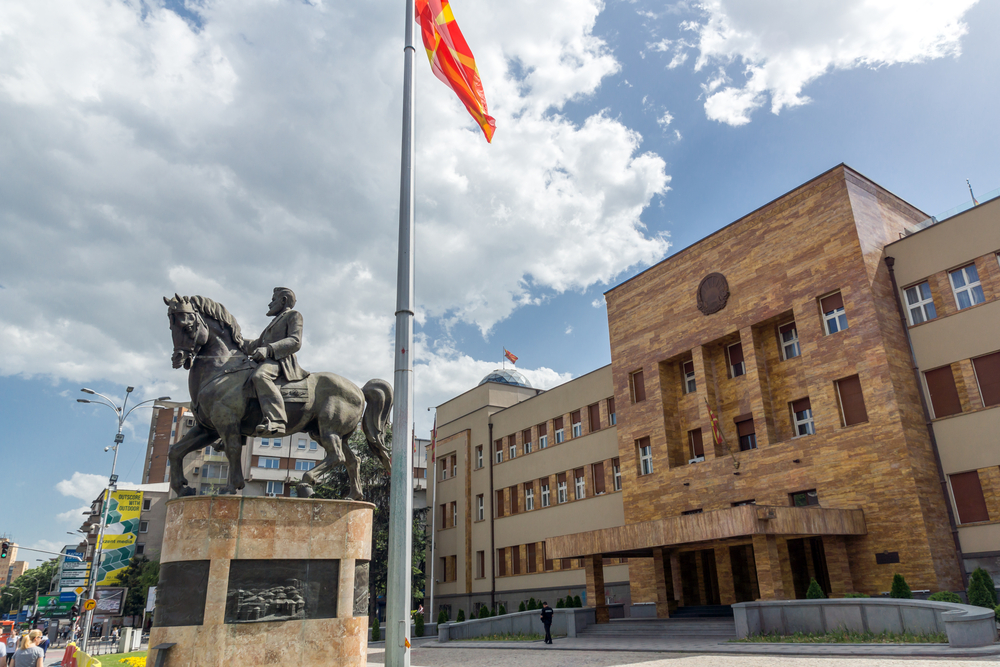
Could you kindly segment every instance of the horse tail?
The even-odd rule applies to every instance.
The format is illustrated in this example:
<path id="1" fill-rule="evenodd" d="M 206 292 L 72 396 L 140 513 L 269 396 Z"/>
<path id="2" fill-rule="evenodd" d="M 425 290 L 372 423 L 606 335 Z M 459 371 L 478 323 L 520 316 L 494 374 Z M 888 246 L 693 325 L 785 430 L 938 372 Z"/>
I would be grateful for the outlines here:
<path id="1" fill-rule="evenodd" d="M 371 451 L 379 460 L 387 472 L 391 471 L 390 450 L 385 441 L 386 428 L 393 401 L 393 394 L 392 387 L 387 381 L 379 379 L 372 379 L 366 383 L 362 389 L 366 404 L 362 419 L 362 428 Z"/>

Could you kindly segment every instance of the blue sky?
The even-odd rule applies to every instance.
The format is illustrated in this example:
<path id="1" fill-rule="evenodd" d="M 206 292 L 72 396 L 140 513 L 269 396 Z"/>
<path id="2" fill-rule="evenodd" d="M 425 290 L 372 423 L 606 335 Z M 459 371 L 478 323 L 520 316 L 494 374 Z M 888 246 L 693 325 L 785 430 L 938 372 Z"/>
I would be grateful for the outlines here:
<path id="1" fill-rule="evenodd" d="M 391 378 L 400 102 L 402 3 L 372 2 L 348 11 L 338 3 L 209 0 L 184 6 L 105 0 L 84 5 L 56 0 L 0 8 L 0 22 L 16 29 L 0 36 L 0 120 L 8 131 L 0 149 L 0 241 L 7 252 L 0 268 L 0 416 L 6 436 L 5 511 L 0 528 L 26 546 L 58 546 L 109 470 L 114 421 L 107 409 L 75 403 L 81 385 L 120 397 L 130 383 L 141 397 L 186 397 L 186 376 L 169 368 L 170 343 L 161 296 L 176 292 L 209 296 L 226 304 L 250 334 L 260 330 L 272 286 L 295 288 L 306 323 L 306 343 L 298 359 L 309 370 L 333 370 L 361 383 L 374 376 Z M 425 436 L 432 406 L 472 386 L 511 349 L 531 382 L 544 388 L 610 362 L 603 291 L 843 161 L 931 215 L 967 201 L 966 177 L 980 194 L 999 187 L 997 124 L 1000 6 L 982 2 L 729 2 L 680 3 L 511 0 L 500 8 L 455 0 L 452 7 L 476 56 L 498 132 L 489 147 L 457 101 L 417 58 L 417 429 Z M 139 481 L 149 412 L 136 412 L 118 466 L 123 479 Z"/>

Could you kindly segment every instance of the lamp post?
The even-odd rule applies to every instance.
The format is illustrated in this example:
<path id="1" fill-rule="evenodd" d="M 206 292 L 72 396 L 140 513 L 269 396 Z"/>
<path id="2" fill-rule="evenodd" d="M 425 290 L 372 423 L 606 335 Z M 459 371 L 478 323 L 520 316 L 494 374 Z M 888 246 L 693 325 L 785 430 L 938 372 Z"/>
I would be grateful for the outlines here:
<path id="1" fill-rule="evenodd" d="M 125 439 L 122 432 L 124 423 L 132 412 L 143 405 L 156 402 L 170 400 L 170 397 L 162 397 L 141 402 L 126 411 L 127 401 L 134 387 L 128 386 L 126 390 L 126 394 L 121 406 L 117 406 L 112 399 L 90 389 L 82 388 L 81 392 L 97 396 L 105 400 L 77 399 L 80 403 L 102 404 L 110 408 L 116 413 L 117 431 L 113 446 L 104 449 L 114 449 L 113 464 L 109 483 L 104 493 L 100 526 L 95 556 L 92 560 L 88 593 L 88 599 L 95 599 L 99 571 L 103 555 L 103 540 L 110 500 L 110 494 L 117 489 L 117 476 L 115 472 L 119 447 Z M 93 618 L 95 610 L 88 610 L 85 615 L 81 651 L 86 652 Z"/>

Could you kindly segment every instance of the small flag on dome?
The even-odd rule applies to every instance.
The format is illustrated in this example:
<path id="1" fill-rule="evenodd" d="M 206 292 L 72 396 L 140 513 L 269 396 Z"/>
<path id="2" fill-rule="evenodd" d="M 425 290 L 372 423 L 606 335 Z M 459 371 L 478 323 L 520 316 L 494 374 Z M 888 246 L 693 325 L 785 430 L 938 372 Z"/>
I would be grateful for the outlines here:
<path id="1" fill-rule="evenodd" d="M 516 356 L 505 348 L 504 349 L 504 354 L 506 358 L 512 362 L 512 364 L 516 364 L 518 357 Z"/>

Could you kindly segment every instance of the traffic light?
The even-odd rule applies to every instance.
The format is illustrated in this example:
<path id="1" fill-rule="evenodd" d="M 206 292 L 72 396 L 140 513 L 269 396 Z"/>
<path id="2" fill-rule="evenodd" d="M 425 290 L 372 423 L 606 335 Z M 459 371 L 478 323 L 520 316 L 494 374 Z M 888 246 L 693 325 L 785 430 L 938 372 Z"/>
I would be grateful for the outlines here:
<path id="1" fill-rule="evenodd" d="M 72 605 L 70 612 L 70 622 L 74 623 L 79 614 L 79 605 Z"/>
<path id="2" fill-rule="evenodd" d="M 0 558 L 7 559 L 10 548 L 10 543 L 5 541 L 4 541 L 0 547 Z"/>

